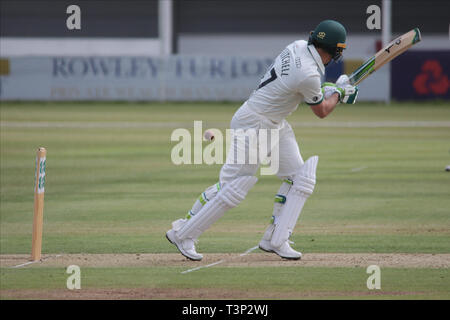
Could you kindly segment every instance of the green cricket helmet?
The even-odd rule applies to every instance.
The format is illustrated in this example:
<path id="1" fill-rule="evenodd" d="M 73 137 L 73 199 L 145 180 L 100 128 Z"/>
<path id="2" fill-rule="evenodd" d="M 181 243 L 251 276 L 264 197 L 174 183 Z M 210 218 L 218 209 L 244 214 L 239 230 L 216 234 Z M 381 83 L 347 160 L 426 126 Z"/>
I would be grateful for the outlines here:
<path id="1" fill-rule="evenodd" d="M 320 23 L 311 33 L 309 39 L 308 44 L 314 44 L 316 47 L 321 48 L 331 55 L 334 61 L 338 61 L 341 59 L 343 50 L 346 48 L 346 44 L 345 44 L 347 32 L 342 24 L 336 21 L 332 20 L 325 20 Z"/>

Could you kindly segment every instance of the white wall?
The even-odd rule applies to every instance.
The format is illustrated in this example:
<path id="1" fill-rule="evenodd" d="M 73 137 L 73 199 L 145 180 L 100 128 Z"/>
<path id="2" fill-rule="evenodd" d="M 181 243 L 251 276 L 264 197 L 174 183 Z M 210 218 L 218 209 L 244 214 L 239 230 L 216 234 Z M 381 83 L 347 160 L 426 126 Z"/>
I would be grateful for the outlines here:
<path id="1" fill-rule="evenodd" d="M 73 39 L 63 38 L 59 39 L 49 38 L 32 39 L 20 38 L 0 38 L 0 56 L 10 58 L 24 56 L 153 56 L 159 56 L 161 47 L 159 39 L 113 39 L 105 38 L 87 39 L 83 38 Z M 227 56 L 265 58 L 272 58 L 279 54 L 284 47 L 293 41 L 299 39 L 307 39 L 307 34 L 289 34 L 286 35 L 180 35 L 178 40 L 178 53 L 182 55 L 203 56 Z M 359 100 L 380 101 L 387 101 L 389 97 L 390 77 L 389 68 L 384 67 L 365 80 L 360 86 Z M 381 35 L 356 35 L 348 37 L 347 49 L 343 58 L 364 60 L 375 54 L 375 42 L 381 39 Z M 436 50 L 443 49 L 450 50 L 450 42 L 448 36 L 424 35 L 421 43 L 417 44 L 412 50 Z"/>
<path id="2" fill-rule="evenodd" d="M 156 38 L 142 39 L 126 38 L 21 38 L 5 37 L 0 39 L 0 56 L 7 57 L 30 56 L 122 56 L 126 55 L 137 56 L 156 56 L 160 54 L 160 41 Z"/>
<path id="3" fill-rule="evenodd" d="M 141 39 L 118 38 L 22 38 L 2 37 L 0 41 L 0 56 L 46 55 L 69 56 L 89 55 L 100 56 L 142 55 L 153 56 L 160 54 L 160 42 L 158 38 Z M 274 57 L 279 54 L 284 47 L 295 40 L 308 38 L 308 34 L 264 35 L 234 35 L 223 34 L 219 35 L 186 35 L 180 34 L 178 40 L 178 54 L 226 55 L 268 57 Z M 345 53 L 345 58 L 354 59 L 366 59 L 375 53 L 375 42 L 381 39 L 381 35 L 369 35 L 349 35 L 347 41 L 347 49 Z M 422 42 L 414 47 L 413 50 L 435 50 L 443 49 L 450 50 L 450 38 L 444 35 L 426 35 L 422 37 Z"/>

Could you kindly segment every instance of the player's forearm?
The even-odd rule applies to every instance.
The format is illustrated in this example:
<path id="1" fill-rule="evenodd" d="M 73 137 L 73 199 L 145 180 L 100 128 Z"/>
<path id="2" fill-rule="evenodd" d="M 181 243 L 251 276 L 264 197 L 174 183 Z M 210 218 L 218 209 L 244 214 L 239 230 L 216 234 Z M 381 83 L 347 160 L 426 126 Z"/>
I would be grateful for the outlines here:
<path id="1" fill-rule="evenodd" d="M 311 108 L 316 115 L 320 118 L 324 118 L 330 114 L 338 103 L 339 101 L 339 96 L 337 93 L 326 99 L 324 99 L 320 104 L 315 106 L 311 106 Z"/>

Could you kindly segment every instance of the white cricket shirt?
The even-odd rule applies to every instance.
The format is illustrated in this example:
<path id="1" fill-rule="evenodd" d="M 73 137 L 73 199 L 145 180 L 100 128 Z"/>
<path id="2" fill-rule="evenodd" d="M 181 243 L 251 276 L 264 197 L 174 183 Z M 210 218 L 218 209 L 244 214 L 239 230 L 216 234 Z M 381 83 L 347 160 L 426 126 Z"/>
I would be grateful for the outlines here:
<path id="1" fill-rule="evenodd" d="M 275 59 L 273 63 L 261 80 L 258 88 L 251 95 L 247 101 L 247 105 L 254 111 L 265 116 L 271 120 L 279 123 L 297 109 L 299 102 L 304 101 L 310 105 L 315 105 L 321 103 L 323 99 L 323 95 L 321 89 L 321 74 L 324 74 L 325 68 L 317 51 L 313 45 L 308 45 L 306 40 L 298 40 L 287 46 Z"/>

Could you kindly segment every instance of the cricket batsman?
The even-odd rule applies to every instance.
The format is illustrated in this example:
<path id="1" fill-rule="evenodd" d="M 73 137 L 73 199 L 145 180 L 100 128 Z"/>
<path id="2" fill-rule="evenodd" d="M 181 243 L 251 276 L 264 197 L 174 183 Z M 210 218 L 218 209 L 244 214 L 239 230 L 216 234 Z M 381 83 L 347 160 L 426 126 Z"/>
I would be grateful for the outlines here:
<path id="1" fill-rule="evenodd" d="M 258 87 L 235 113 L 231 121 L 231 129 L 277 129 L 279 134 L 279 163 L 276 175 L 282 180 L 281 185 L 275 197 L 272 219 L 259 244 L 261 250 L 274 253 L 285 259 L 300 259 L 302 254 L 291 247 L 289 238 L 294 229 L 305 202 L 314 191 L 318 156 L 312 156 L 304 163 L 293 130 L 285 118 L 297 109 L 300 102 L 304 101 L 319 118 L 324 118 L 332 112 L 338 103 L 354 104 L 358 94 L 358 88 L 350 85 L 347 75 L 341 75 L 335 84 L 331 83 L 321 84 L 321 76 L 325 73 L 325 68 L 332 60 L 337 61 L 341 59 L 343 51 L 346 47 L 346 31 L 343 25 L 334 20 L 324 20 L 312 31 L 308 41 L 302 40 L 295 41 L 287 46 L 276 58 L 260 82 Z M 203 256 L 196 252 L 195 245 L 197 239 L 203 233 L 228 210 L 240 204 L 257 181 L 256 174 L 259 164 L 236 164 L 227 162 L 221 168 L 219 182 L 207 188 L 196 201 L 185 218 L 174 221 L 170 230 L 166 234 L 167 239 L 176 246 L 182 255 L 192 260 L 199 261 Z M 230 146 L 235 152 L 238 147 L 234 140 Z M 249 144 L 243 144 L 246 149 Z"/>

